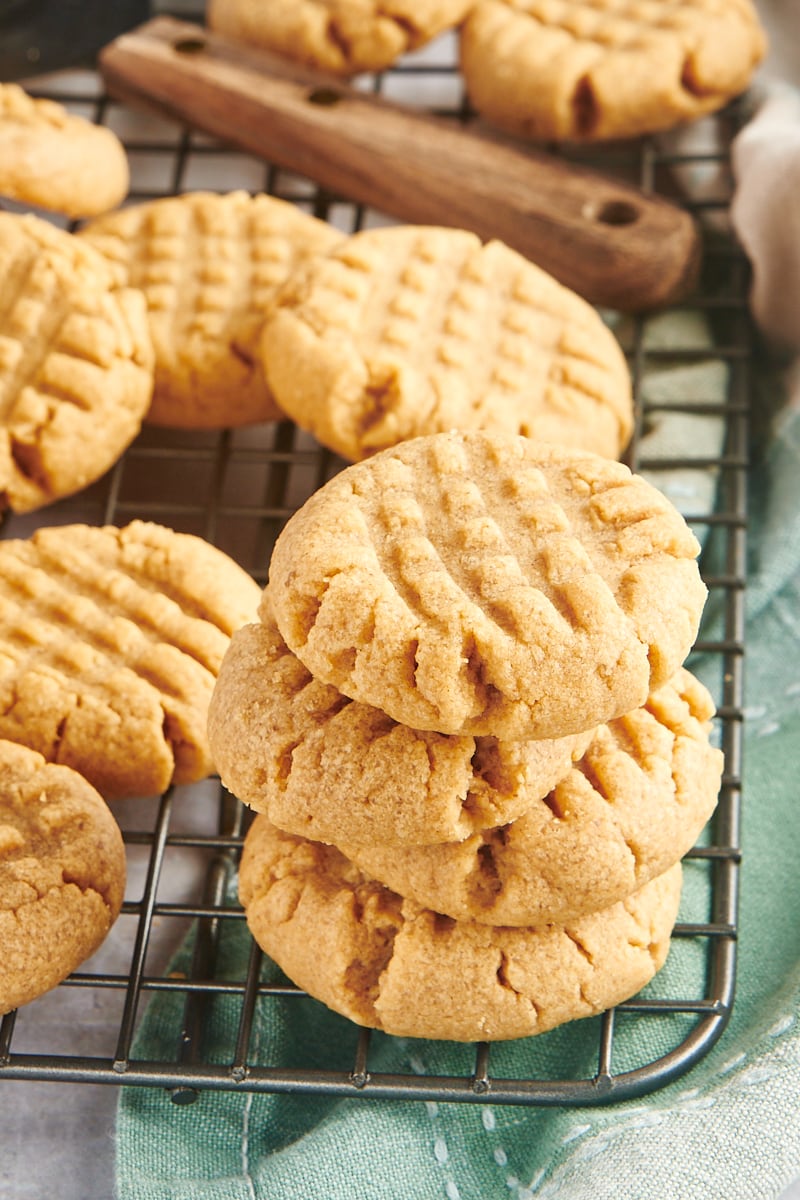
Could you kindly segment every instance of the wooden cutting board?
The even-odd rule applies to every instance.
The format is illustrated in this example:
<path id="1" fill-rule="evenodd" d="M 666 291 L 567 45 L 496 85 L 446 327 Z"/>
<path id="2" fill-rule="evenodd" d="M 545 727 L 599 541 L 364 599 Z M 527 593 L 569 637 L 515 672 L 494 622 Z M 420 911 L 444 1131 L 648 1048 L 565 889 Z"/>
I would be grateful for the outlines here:
<path id="1" fill-rule="evenodd" d="M 275 56 L 225 40 L 197 25 L 161 16 L 114 40 L 100 54 L 100 68 L 111 96 L 166 114 L 238 148 L 315 181 L 328 192 L 368 206 L 400 222 L 454 226 L 472 230 L 485 240 L 500 238 L 594 304 L 633 313 L 673 303 L 691 289 L 699 260 L 699 235 L 691 216 L 677 205 L 556 157 L 357 90 L 335 78 L 304 69 Z"/>

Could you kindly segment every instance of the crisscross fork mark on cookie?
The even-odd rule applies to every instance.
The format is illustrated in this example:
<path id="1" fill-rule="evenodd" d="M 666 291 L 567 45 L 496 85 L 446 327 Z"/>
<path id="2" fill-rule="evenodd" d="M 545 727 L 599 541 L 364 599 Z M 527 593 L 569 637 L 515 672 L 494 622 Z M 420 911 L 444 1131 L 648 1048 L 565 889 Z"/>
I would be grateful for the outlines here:
<path id="1" fill-rule="evenodd" d="M 0 542 L 0 609 L 3 631 L 0 653 L 0 735 L 30 746 L 50 759 L 75 767 L 107 797 L 162 792 L 169 783 L 199 779 L 212 770 L 205 729 L 208 700 L 233 626 L 256 608 L 259 588 L 234 564 L 195 538 L 148 538 L 149 527 L 139 524 L 122 531 L 76 527 L 39 531 L 31 540 Z M 232 592 L 229 606 L 203 605 L 202 596 L 186 597 L 180 559 L 204 554 Z M 154 561 L 161 551 L 167 562 L 147 571 L 145 561 L 136 566 L 137 537 Z M 161 588 L 159 575 L 174 574 L 172 597 Z M 125 540 L 134 543 L 134 553 L 125 556 Z"/>
<path id="2" fill-rule="evenodd" d="M 143 210 L 138 234 L 142 241 L 141 257 L 132 263 L 131 279 L 145 290 L 153 310 L 169 311 L 177 327 L 185 321 L 187 332 L 222 336 L 226 324 L 244 311 L 255 312 L 269 302 L 277 286 L 285 279 L 290 250 L 276 220 L 265 221 L 254 199 L 241 197 L 241 206 L 218 197 L 203 199 L 195 195 L 189 200 L 153 204 Z"/>
<path id="3" fill-rule="evenodd" d="M 569 638 L 571 613 L 565 595 L 545 574 L 540 577 L 535 567 L 548 568 L 547 547 L 535 548 L 538 535 L 569 531 L 565 517 L 551 502 L 545 479 L 536 471 L 534 482 L 537 490 L 530 521 L 516 529 L 516 514 L 504 505 L 496 490 L 470 477 L 468 457 L 456 449 L 451 460 L 434 450 L 424 489 L 418 489 L 415 469 L 399 459 L 382 462 L 369 489 L 356 486 L 356 494 L 368 515 L 364 527 L 375 568 L 405 610 L 446 636 L 452 657 L 443 665 L 452 677 L 475 675 L 475 686 L 479 686 L 481 642 L 499 640 L 498 660 L 512 662 L 517 639 L 531 633 L 533 627 L 544 642 L 550 629 L 556 637 Z M 346 647 L 339 668 L 356 667 L 356 650 Z M 568 551 L 576 553 L 584 571 L 589 566 L 585 554 L 573 542 Z M 422 663 L 418 657 L 415 667 L 415 681 L 421 685 Z M 537 583 L 531 590 L 526 566 Z M 311 627 L 303 631 L 308 641 L 314 635 Z M 513 687 L 511 677 L 503 681 Z"/>
<path id="4" fill-rule="evenodd" d="M 129 209 L 86 227 L 82 234 L 120 268 L 119 279 L 144 290 L 151 313 L 162 313 L 165 325 L 157 346 L 163 355 L 172 340 L 177 355 L 183 337 L 229 338 L 238 317 L 265 301 L 264 291 L 258 291 L 259 275 L 263 286 L 263 272 L 253 246 L 250 230 L 235 219 L 236 211 L 230 204 L 223 208 L 213 198 L 203 205 L 196 196 L 191 201 L 178 198 Z"/>
<path id="5" fill-rule="evenodd" d="M 347 266 L 370 271 L 374 286 L 349 323 L 363 332 L 365 342 L 414 350 L 415 366 L 424 374 L 437 372 L 469 379 L 475 407 L 486 403 L 484 396 L 496 386 L 510 395 L 532 388 L 531 373 L 543 391 L 552 382 L 602 391 L 603 375 L 608 373 L 610 336 L 597 336 L 602 328 L 594 313 L 537 268 L 496 241 L 483 246 L 471 235 L 456 231 L 416 229 L 387 233 L 382 240 L 386 253 L 371 262 L 357 252 L 356 243 L 342 248 L 339 257 Z M 448 395 L 445 385 L 434 392 L 431 419 L 446 428 Z M 621 423 L 628 421 L 623 387 L 618 396 L 608 389 L 610 402 L 616 405 Z M 399 253 L 392 255 L 390 238 L 395 238 Z M 517 432 L 529 434 L 524 419 Z M 357 296 L 346 296 L 351 305 Z"/>
<path id="6" fill-rule="evenodd" d="M 565 579 L 591 569 L 587 554 L 575 539 L 564 509 L 555 501 L 544 475 L 536 470 L 527 477 L 526 505 L 508 506 L 503 495 L 470 477 L 467 456 L 435 454 L 431 488 L 422 504 L 415 493 L 413 473 L 406 467 L 395 491 L 389 484 L 377 499 L 378 523 L 382 528 L 398 530 L 381 565 L 399 594 L 431 621 L 446 624 L 451 607 L 458 609 L 464 595 L 479 604 L 489 620 L 509 637 L 509 648 L 529 631 L 531 612 L 515 603 L 534 578 L 542 600 L 536 619 L 567 636 L 570 625 L 581 622 L 581 613 L 570 602 L 570 586 L 561 586 L 560 573 Z M 385 547 L 380 538 L 375 545 L 379 555 Z M 561 554 L 556 568 L 556 546 Z"/>
<path id="7" fill-rule="evenodd" d="M 80 371 L 83 363 L 107 369 L 117 349 L 114 336 L 118 332 L 110 322 L 114 311 L 99 304 L 95 289 L 87 289 L 84 296 L 63 289 L 64 275 L 50 257 L 42 254 L 36 245 L 30 242 L 11 265 L 11 271 L 4 275 L 4 285 L 0 299 L 0 325 L 2 333 L 0 366 L 5 368 L 0 379 L 0 414 L 5 423 L 10 423 L 24 387 L 33 384 L 38 391 L 85 409 L 89 409 L 97 383 L 91 371 Z M 52 354 L 71 355 L 73 362 L 62 362 L 63 379 L 41 372 Z"/>

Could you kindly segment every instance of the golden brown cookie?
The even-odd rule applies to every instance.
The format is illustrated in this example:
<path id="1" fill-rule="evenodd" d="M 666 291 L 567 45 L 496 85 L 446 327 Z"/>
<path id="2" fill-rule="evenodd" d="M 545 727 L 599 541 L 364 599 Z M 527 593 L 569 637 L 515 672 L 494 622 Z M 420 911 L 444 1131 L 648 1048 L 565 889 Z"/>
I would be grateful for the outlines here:
<path id="1" fill-rule="evenodd" d="M 15 83 L 0 83 L 0 196 L 76 218 L 95 216 L 116 207 L 127 195 L 129 184 L 129 168 L 125 148 L 112 130 L 92 123 L 52 100 L 33 98 Z"/>
<path id="2" fill-rule="evenodd" d="M 484 116 L 502 128 L 535 138 L 585 141 L 628 137 L 660 131 L 715 111 L 747 87 L 766 50 L 765 37 L 752 0 L 562 0 L 478 0 L 461 33 L 461 66 L 472 105 Z"/>
<path id="3" fill-rule="evenodd" d="M 88 224 L 79 234 L 112 263 L 118 284 L 140 288 L 146 297 L 156 362 L 154 392 L 147 420 L 152 424 L 190 428 L 230 427 L 282 417 L 266 384 L 258 353 L 258 338 L 267 310 L 290 273 L 308 259 L 331 248 L 343 235 L 294 205 L 267 195 L 252 196 L 240 191 L 221 195 L 197 191 L 133 206 Z"/>
<path id="4" fill-rule="evenodd" d="M 31 749 L 0 740 L 0 978 L 0 1015 L 28 1002 L 57 985 L 99 947 L 121 910 L 127 869 L 121 833 L 104 800 L 75 770 L 49 763 Z"/>
<path id="5" fill-rule="evenodd" d="M 695 638 L 706 593 L 697 565 L 698 543 L 679 513 L 654 487 L 621 464 L 596 456 L 546 447 L 525 438 L 453 433 L 412 440 L 347 468 L 317 491 L 285 525 L 272 554 L 267 594 L 278 627 L 288 646 L 316 678 L 414 728 L 512 739 L 559 737 L 591 728 L 644 704 L 650 691 L 666 682 L 684 661 Z"/>
<path id="6" fill-rule="evenodd" d="M 268 381 L 281 408 L 322 443 L 352 462 L 416 436 L 455 429 L 520 434 L 618 458 L 632 433 L 633 415 L 629 372 L 618 342 L 592 307 L 512 249 L 498 241 L 483 244 L 472 232 L 434 227 L 396 226 L 358 233 L 293 277 L 264 328 L 261 345 Z"/>
<path id="7" fill-rule="evenodd" d="M 449 919 L 406 900 L 364 876 L 334 848 L 284 834 L 259 815 L 248 833 L 241 863 L 239 892 L 253 938 L 293 982 L 329 1007 L 359 1024 L 402 1036 L 469 1041 L 510 1039 L 540 1033 L 569 1020 L 589 1016 L 624 1000 L 642 988 L 664 963 L 680 897 L 681 869 L 679 864 L 621 903 L 566 924 L 521 928 L 498 927 Z"/>
<path id="8" fill-rule="evenodd" d="M 514 819 L 546 794 L 564 776 L 589 743 L 591 733 L 525 742 L 501 742 L 491 737 L 450 736 L 407 728 L 371 706 L 353 702 L 330 686 L 316 681 L 289 650 L 266 612 L 260 624 L 247 625 L 235 633 L 222 664 L 209 709 L 209 739 L 215 764 L 226 785 L 238 798 L 284 830 L 325 842 L 367 847 L 377 842 L 394 847 L 453 841 Z"/>
<path id="9" fill-rule="evenodd" d="M 254 581 L 226 555 L 199 538 L 137 520 L 124 528 L 77 525 L 38 529 L 31 538 L 0 542 L 0 737 L 32 747 L 49 760 L 76 768 L 107 798 L 162 793 L 170 783 L 194 782 L 214 770 L 206 735 L 207 708 L 217 673 L 232 631 L 254 617 L 260 591 Z"/>
<path id="10" fill-rule="evenodd" d="M 345 834 L 333 839 L 338 848 L 366 874 L 422 906 L 457 919 L 512 926 L 563 923 L 623 899 L 677 862 L 693 845 L 716 807 L 722 772 L 722 752 L 709 744 L 709 719 L 714 709 L 706 689 L 683 668 L 674 679 L 652 694 L 646 706 L 600 727 L 583 757 L 544 800 L 535 803 L 511 824 L 449 844 L 407 847 L 348 844 Z"/>
<path id="11" fill-rule="evenodd" d="M 3 280 L 3 302 L 0 306 L 0 507 L 26 513 L 82 489 L 111 468 L 139 431 L 153 391 L 153 356 L 143 296 L 133 289 L 112 290 L 112 278 L 102 258 L 71 235 L 38 218 L 0 213 L 0 276 Z"/>
<path id="12" fill-rule="evenodd" d="M 393 63 L 398 57 L 423 45 L 445 30 L 455 27 L 466 15 L 475 0 L 208 0 L 207 20 L 211 29 L 230 38 L 273 51 L 296 61 L 344 76 L 366 71 L 379 71 Z"/>

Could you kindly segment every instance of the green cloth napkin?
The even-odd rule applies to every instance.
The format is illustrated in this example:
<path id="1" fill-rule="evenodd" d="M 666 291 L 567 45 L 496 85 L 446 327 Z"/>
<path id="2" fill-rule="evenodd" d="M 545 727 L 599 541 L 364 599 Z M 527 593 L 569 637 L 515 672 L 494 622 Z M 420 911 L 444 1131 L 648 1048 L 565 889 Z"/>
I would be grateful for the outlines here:
<path id="1" fill-rule="evenodd" d="M 787 413 L 752 474 L 746 725 L 739 975 L 733 1016 L 719 1043 L 685 1077 L 645 1098 L 601 1108 L 557 1109 L 204 1092 L 196 1104 L 180 1109 L 160 1089 L 128 1088 L 121 1091 L 117 1129 L 118 1200 L 324 1200 L 528 1199 L 603 1200 L 774 1200 L 800 1172 L 800 890 L 797 885 L 800 759 L 800 413 Z M 254 1041 L 261 1060 L 340 1069 L 353 1061 L 355 1028 L 311 1000 L 259 1004 Z M 597 1025 L 587 1020 L 536 1038 L 494 1047 L 492 1072 L 523 1077 L 555 1067 L 592 1074 L 596 1067 Z M 471 1052 L 454 1045 L 377 1037 L 370 1055 L 371 1070 L 468 1074 Z M 173 1057 L 181 1016 L 179 998 L 161 994 L 152 999 L 134 1047 L 137 1058 Z M 684 987 L 695 990 L 699 964 L 691 939 L 680 939 L 659 980 L 659 994 L 679 995 Z M 636 1037 L 650 1037 L 654 1055 L 668 1036 L 671 1019 L 630 1023 L 619 1031 L 617 1070 L 636 1054 Z M 217 1002 L 210 1032 L 211 1057 L 231 1061 L 237 1003 Z M 248 941 L 238 922 L 225 922 L 220 972 L 241 975 Z M 702 911 L 706 876 L 700 864 L 688 863 L 681 916 L 685 920 Z M 185 966 L 191 947 L 185 946 L 173 966 Z"/>

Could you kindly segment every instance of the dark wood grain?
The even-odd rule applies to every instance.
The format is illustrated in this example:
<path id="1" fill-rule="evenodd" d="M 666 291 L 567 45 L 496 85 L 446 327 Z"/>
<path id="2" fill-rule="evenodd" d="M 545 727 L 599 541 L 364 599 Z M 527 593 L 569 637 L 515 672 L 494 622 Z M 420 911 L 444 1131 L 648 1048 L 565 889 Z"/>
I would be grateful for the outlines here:
<path id="1" fill-rule="evenodd" d="M 364 204 L 400 222 L 454 226 L 472 230 L 485 240 L 500 238 L 593 303 L 626 311 L 640 311 L 667 305 L 684 295 L 693 285 L 699 254 L 698 232 L 690 216 L 678 206 L 610 178 L 536 150 L 503 141 L 355 89 L 337 79 L 299 68 L 277 57 L 229 42 L 196 25 L 162 16 L 115 40 L 100 55 L 100 67 L 111 95 L 165 113 L 241 149 L 311 179 L 335 195 Z"/>

